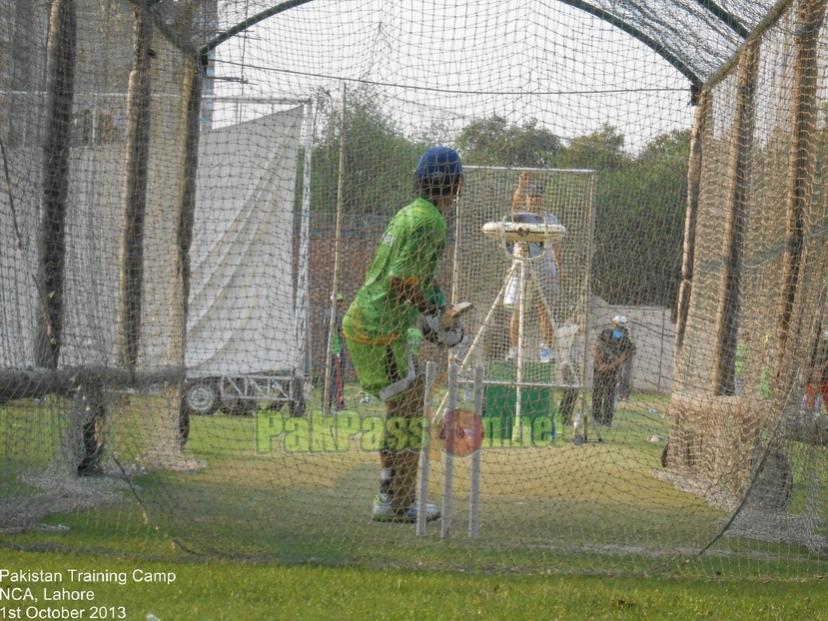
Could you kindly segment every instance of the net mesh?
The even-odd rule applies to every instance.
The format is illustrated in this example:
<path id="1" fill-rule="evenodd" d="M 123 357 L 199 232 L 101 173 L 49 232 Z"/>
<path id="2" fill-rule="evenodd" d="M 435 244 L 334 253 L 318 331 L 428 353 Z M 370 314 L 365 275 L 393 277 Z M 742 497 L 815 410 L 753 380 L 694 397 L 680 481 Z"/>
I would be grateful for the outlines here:
<path id="1" fill-rule="evenodd" d="M 41 0 L 0 5 L 0 175 L 0 529 L 3 544 L 158 553 L 164 540 L 205 555 L 512 572 L 697 572 L 703 574 L 803 576 L 824 575 L 828 354 L 828 242 L 825 2 L 495 2 L 326 2 Z"/>

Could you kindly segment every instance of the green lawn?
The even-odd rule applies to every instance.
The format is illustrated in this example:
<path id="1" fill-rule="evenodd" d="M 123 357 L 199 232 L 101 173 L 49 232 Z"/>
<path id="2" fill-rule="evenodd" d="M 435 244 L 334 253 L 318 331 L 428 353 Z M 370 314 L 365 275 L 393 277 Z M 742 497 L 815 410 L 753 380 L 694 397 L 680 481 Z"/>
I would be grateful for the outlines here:
<path id="1" fill-rule="evenodd" d="M 668 426 L 664 417 L 665 397 L 641 394 L 620 406 L 614 428 L 603 432 L 605 442 L 578 447 L 571 443 L 571 430 L 559 426 L 556 438 L 538 446 L 509 447 L 498 441 L 486 446 L 481 456 L 481 540 L 465 538 L 470 459 L 455 459 L 454 535 L 450 541 L 440 541 L 438 524 L 431 525 L 425 538 L 417 538 L 411 525 L 378 524 L 370 520 L 370 503 L 377 486 L 378 462 L 375 448 L 365 446 L 366 422 L 383 410 L 377 402 L 362 404 L 351 386 L 347 398 L 354 408 L 331 418 L 314 411 L 310 418 L 296 419 L 263 411 L 253 417 L 224 416 L 194 417 L 185 456 L 205 462 L 206 468 L 189 471 L 135 472 L 129 488 L 123 481 L 114 481 L 123 501 L 51 515 L 42 520 L 44 527 L 25 532 L 0 534 L 0 546 L 98 554 L 109 560 L 121 554 L 178 563 L 183 549 L 214 559 L 255 560 L 286 564 L 311 563 L 331 568 L 347 566 L 343 574 L 304 567 L 305 576 L 361 575 L 383 577 L 389 572 L 467 572 L 486 580 L 518 573 L 531 592 L 534 577 L 550 574 L 656 575 L 662 589 L 672 588 L 665 576 L 678 574 L 689 580 L 714 577 L 736 580 L 741 577 L 808 578 L 825 572 L 825 564 L 794 545 L 722 538 L 702 559 L 694 554 L 718 535 L 728 515 L 655 476 Z M 39 493 L 19 475 L 44 467 L 60 443 L 56 405 L 29 403 L 0 408 L 0 431 L 29 438 L 1 453 L 0 483 L 7 498 Z M 159 407 L 158 397 L 133 396 L 111 414 L 117 424 L 108 449 L 127 465 L 146 448 L 143 411 Z M 443 464 L 439 449 L 432 450 L 429 499 L 439 501 L 443 487 Z M 344 442 L 335 440 L 330 430 L 362 430 Z M 244 573 L 264 571 L 260 566 L 242 565 Z M 269 571 L 293 572 L 274 564 Z M 611 614 L 630 614 L 623 605 Z M 192 572 L 202 571 L 206 565 L 192 565 Z M 650 585 L 632 578 L 629 585 Z M 458 574 L 458 589 L 466 578 Z"/>
<path id="2" fill-rule="evenodd" d="M 577 576 L 502 576 L 391 569 L 380 570 L 350 567 L 290 566 L 269 563 L 245 564 L 220 561 L 167 560 L 163 562 L 89 555 L 2 551 L 0 566 L 16 570 L 46 570 L 66 573 L 70 567 L 84 571 L 126 572 L 127 585 L 108 583 L 87 586 L 95 593 L 95 605 L 125 608 L 127 619 L 146 619 L 149 612 L 162 620 L 205 621 L 223 619 L 293 619 L 370 620 L 541 619 L 702 619 L 721 620 L 824 619 L 828 604 L 828 585 L 822 580 L 799 582 L 656 578 L 628 578 Z M 134 583 L 130 576 L 134 571 L 175 573 L 173 583 Z M 80 607 L 75 603 L 68 603 L 67 608 Z"/>

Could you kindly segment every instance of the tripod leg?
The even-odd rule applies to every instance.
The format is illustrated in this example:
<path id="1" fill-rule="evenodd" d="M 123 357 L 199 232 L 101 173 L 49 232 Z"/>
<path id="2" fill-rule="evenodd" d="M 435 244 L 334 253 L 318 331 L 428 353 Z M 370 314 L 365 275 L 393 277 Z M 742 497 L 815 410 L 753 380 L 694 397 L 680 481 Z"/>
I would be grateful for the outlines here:
<path id="1" fill-rule="evenodd" d="M 459 365 L 461 371 L 465 369 L 472 355 L 476 349 L 497 307 L 501 302 L 504 296 L 506 288 L 517 264 L 513 263 L 506 275 L 502 285 L 494 301 L 490 307 L 468 350 Z M 435 421 L 439 421 L 446 403 L 448 395 L 446 393 L 443 397 L 438 406 L 434 411 L 435 415 Z"/>
<path id="2" fill-rule="evenodd" d="M 525 333 L 525 310 L 526 288 L 526 261 L 521 259 L 519 267 L 518 310 L 518 337 L 516 351 L 516 367 L 515 416 L 512 431 L 512 441 L 520 444 L 523 440 L 522 427 L 522 393 L 523 371 L 523 345 Z"/>
<path id="3" fill-rule="evenodd" d="M 489 309 L 469 348 L 460 364 L 460 370 L 464 369 L 480 341 L 485 330 L 492 318 L 497 307 L 500 303 L 504 296 L 506 288 L 515 269 L 515 263 L 510 268 L 498 293 L 493 303 Z"/>

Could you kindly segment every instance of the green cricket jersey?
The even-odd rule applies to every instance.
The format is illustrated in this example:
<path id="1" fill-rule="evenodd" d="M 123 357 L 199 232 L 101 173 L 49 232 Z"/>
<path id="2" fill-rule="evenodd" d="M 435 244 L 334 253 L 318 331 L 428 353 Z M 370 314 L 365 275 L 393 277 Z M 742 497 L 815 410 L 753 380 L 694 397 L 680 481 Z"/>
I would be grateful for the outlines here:
<path id="1" fill-rule="evenodd" d="M 440 258 L 446 243 L 446 223 L 438 208 L 426 199 L 418 198 L 395 215 L 388 225 L 367 273 L 365 281 L 343 319 L 343 332 L 348 339 L 359 343 L 382 345 L 392 343 L 404 337 L 418 313 L 416 307 L 406 301 L 398 300 L 391 287 L 391 279 L 396 278 L 420 287 L 428 299 L 438 294 L 434 280 Z"/>

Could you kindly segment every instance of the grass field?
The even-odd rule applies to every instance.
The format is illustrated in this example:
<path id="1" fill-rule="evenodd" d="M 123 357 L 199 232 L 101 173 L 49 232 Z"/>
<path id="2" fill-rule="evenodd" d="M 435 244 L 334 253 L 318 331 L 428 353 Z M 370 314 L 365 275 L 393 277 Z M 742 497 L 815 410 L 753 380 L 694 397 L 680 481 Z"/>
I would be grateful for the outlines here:
<path id="1" fill-rule="evenodd" d="M 0 534 L 0 569 L 129 571 L 133 568 L 175 571 L 175 584 L 95 584 L 97 602 L 128 608 L 130 618 L 144 618 L 150 612 L 162 619 L 375 618 L 655 618 L 821 618 L 828 596 L 818 575 L 825 573 L 824 563 L 794 546 L 727 538 L 700 559 L 693 554 L 718 534 L 727 516 L 654 476 L 663 444 L 652 439 L 667 436 L 663 397 L 639 395 L 619 408 L 616 424 L 604 433 L 605 442 L 576 448 L 564 431 L 534 446 L 508 446 L 508 442 L 491 441 L 482 453 L 482 538 L 471 542 L 463 534 L 468 487 L 468 459 L 456 459 L 455 535 L 449 542 L 441 541 L 435 524 L 425 538 L 416 538 L 410 525 L 376 524 L 368 518 L 377 476 L 376 451 L 363 443 L 371 436 L 370 419 L 381 411 L 376 402 L 326 419 L 317 412 L 305 419 L 291 419 L 263 411 L 253 417 L 195 417 L 185 455 L 207 465 L 196 471 L 135 472 L 130 487 L 116 476 L 82 481 L 83 485 L 108 485 L 122 500 L 45 516 L 35 529 Z M 0 430 L 7 440 L 0 475 L 0 490 L 5 498 L 35 497 L 41 492 L 20 474 L 46 468 L 60 444 L 59 404 L 29 403 L 0 408 Z M 120 423 L 109 448 L 128 464 L 147 447 L 141 411 L 153 406 L 155 397 L 132 398 L 112 415 Z M 438 499 L 443 488 L 440 451 L 433 450 L 429 497 Z M 360 430 L 344 442 L 329 431 L 339 425 L 341 430 Z"/>
<path id="2" fill-rule="evenodd" d="M 828 604 L 828 585 L 823 579 L 799 582 L 674 578 L 623 578 L 600 576 L 500 576 L 391 569 L 378 570 L 354 567 L 291 566 L 275 564 L 244 564 L 222 561 L 151 561 L 89 555 L 2 551 L 1 566 L 16 569 L 65 572 L 70 568 L 92 571 L 125 572 L 129 577 L 133 571 L 175 573 L 174 583 L 93 584 L 96 606 L 124 607 L 127 619 L 146 619 L 149 612 L 162 620 L 205 621 L 223 619 L 369 620 L 550 619 L 702 619 L 721 620 L 824 619 Z"/>

